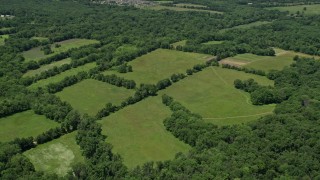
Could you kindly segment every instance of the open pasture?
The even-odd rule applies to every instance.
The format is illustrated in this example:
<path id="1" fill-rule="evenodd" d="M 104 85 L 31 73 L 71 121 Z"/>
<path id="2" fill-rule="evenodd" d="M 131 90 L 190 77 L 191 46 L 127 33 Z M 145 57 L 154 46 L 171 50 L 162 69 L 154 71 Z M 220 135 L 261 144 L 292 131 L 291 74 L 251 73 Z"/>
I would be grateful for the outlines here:
<path id="1" fill-rule="evenodd" d="M 88 71 L 96 66 L 96 64 L 94 61 L 93 63 L 89 63 L 82 66 L 76 67 L 61 73 L 55 76 L 40 80 L 35 83 L 34 83 L 27 87 L 30 89 L 35 89 L 39 87 L 43 87 L 51 83 L 56 83 L 64 79 L 65 77 L 75 75 L 82 71 Z"/>
<path id="2" fill-rule="evenodd" d="M 295 14 L 299 11 L 300 14 L 304 13 L 306 15 L 316 15 L 320 14 L 320 4 L 315 4 L 313 5 L 303 5 L 289 6 L 281 7 L 277 7 L 267 8 L 270 9 L 275 9 L 281 11 L 287 11 L 291 14 Z"/>
<path id="3" fill-rule="evenodd" d="M 59 123 L 56 122 L 48 119 L 44 116 L 35 114 L 33 111 L 29 110 L 24 112 L 19 113 L 9 116 L 1 118 L 0 119 L 0 141 L 3 142 L 14 140 L 16 138 L 24 138 L 32 136 L 34 137 L 52 128 L 59 126 Z"/>
<path id="4" fill-rule="evenodd" d="M 182 52 L 178 51 L 163 49 L 157 49 L 157 50 L 137 58 L 127 64 L 131 65 L 133 68 L 133 72 L 125 73 L 119 73 L 115 71 L 105 71 L 104 74 L 106 75 L 115 74 L 118 76 L 123 77 L 127 79 L 134 80 L 138 84 L 144 83 L 155 84 L 160 80 L 167 78 L 170 78 L 171 75 L 175 73 L 184 73 L 188 68 L 192 68 L 196 64 L 201 64 L 214 57 L 212 56 L 203 54 Z"/>
<path id="5" fill-rule="evenodd" d="M 9 37 L 9 35 L 0 35 L 0 46 L 5 45 L 5 39 L 8 39 Z"/>
<path id="6" fill-rule="evenodd" d="M 136 104 L 127 107 L 99 121 L 102 124 L 103 134 L 107 135 L 107 142 L 113 144 L 113 151 L 120 154 L 124 160 L 124 164 L 131 168 L 149 161 L 160 161 L 173 159 L 176 153 L 181 152 L 186 152 L 190 147 L 177 139 L 169 132 L 165 128 L 163 124 L 164 119 L 170 116 L 171 112 L 167 107 L 162 104 L 161 96 L 150 97 Z"/>
<path id="7" fill-rule="evenodd" d="M 199 9 L 189 8 L 185 8 L 181 6 L 176 6 L 172 7 L 172 6 L 154 5 L 156 6 L 150 6 L 146 7 L 146 9 L 157 10 L 169 10 L 181 12 L 186 11 L 194 11 L 199 12 L 214 13 L 221 14 L 224 12 L 215 11 L 211 10 Z"/>
<path id="8" fill-rule="evenodd" d="M 34 76 L 50 69 L 51 69 L 56 66 L 57 67 L 62 66 L 62 65 L 71 63 L 71 58 L 67 58 L 62 60 L 54 62 L 53 62 L 50 64 L 42 66 L 39 68 L 34 70 L 30 70 L 26 72 L 23 76 L 24 77 L 30 76 Z"/>
<path id="9" fill-rule="evenodd" d="M 255 79 L 260 85 L 273 85 L 273 81 L 269 80 L 265 77 L 249 74 L 243 72 L 217 67 L 209 67 L 202 71 L 176 83 L 159 93 L 160 94 L 166 94 L 173 97 L 176 100 L 181 103 L 193 112 L 201 115 L 206 121 L 219 125 L 226 125 L 244 123 L 258 118 L 273 111 L 274 105 L 258 106 L 252 105 L 249 94 L 239 90 L 235 89 L 233 83 L 235 79 L 245 80 L 251 78 Z"/>
<path id="10" fill-rule="evenodd" d="M 225 41 L 209 41 L 201 44 L 208 45 L 218 45 L 223 43 Z"/>
<path id="11" fill-rule="evenodd" d="M 52 48 L 53 53 L 47 55 L 46 56 L 42 50 L 41 52 L 41 47 L 37 47 L 24 52 L 21 54 L 25 57 L 25 61 L 29 61 L 34 60 L 36 61 L 41 59 L 44 58 L 50 57 L 57 54 L 68 51 L 70 49 L 74 48 L 78 48 L 82 46 L 98 43 L 99 42 L 95 40 L 83 39 L 69 39 L 71 40 L 60 41 L 62 42 L 57 42 L 51 45 L 51 50 Z M 60 47 L 56 47 L 56 44 L 60 45 Z"/>
<path id="12" fill-rule="evenodd" d="M 87 79 L 76 84 L 72 86 L 65 88 L 63 91 L 56 94 L 58 96 L 63 100 L 68 102 L 76 109 L 83 113 L 87 113 L 94 116 L 101 109 L 108 103 L 111 103 L 115 105 L 120 105 L 122 101 L 123 101 L 128 97 L 134 94 L 134 90 L 129 90 L 122 87 L 119 87 L 95 80 Z"/>
<path id="13" fill-rule="evenodd" d="M 276 48 L 274 48 L 276 55 L 274 56 L 260 56 L 248 53 L 244 54 L 240 54 L 233 57 L 227 58 L 219 62 L 223 64 L 228 64 L 236 66 L 240 66 L 257 69 L 266 71 L 275 70 L 280 70 L 287 66 L 289 66 L 294 62 L 293 59 L 296 55 L 303 57 L 313 57 L 313 56 L 301 53 L 299 53 L 291 51 L 287 51 L 282 49 Z M 320 57 L 316 57 L 314 58 L 318 58 Z"/>
<path id="14" fill-rule="evenodd" d="M 24 153 L 30 160 L 34 166 L 37 171 L 43 171 L 47 173 L 54 173 L 60 176 L 65 176 L 70 169 L 71 171 L 71 166 L 75 163 L 85 161 L 81 154 L 80 147 L 76 143 L 75 138 L 77 131 L 72 133 L 68 134 L 44 144 L 38 145 L 37 147 L 27 151 Z"/>

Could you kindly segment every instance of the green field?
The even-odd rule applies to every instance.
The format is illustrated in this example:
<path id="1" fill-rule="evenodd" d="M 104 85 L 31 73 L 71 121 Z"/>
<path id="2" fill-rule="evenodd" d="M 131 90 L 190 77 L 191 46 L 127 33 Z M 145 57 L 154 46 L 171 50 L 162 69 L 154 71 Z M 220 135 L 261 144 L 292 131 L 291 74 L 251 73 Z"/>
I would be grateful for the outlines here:
<path id="1" fill-rule="evenodd" d="M 49 39 L 45 37 L 32 37 L 31 39 L 37 40 L 41 42 L 46 41 L 50 40 Z"/>
<path id="2" fill-rule="evenodd" d="M 58 61 L 52 63 L 47 65 L 41 66 L 40 68 L 33 70 L 31 70 L 27 72 L 23 75 L 23 77 L 32 76 L 34 76 L 50 69 L 51 69 L 56 66 L 57 67 L 61 66 L 65 64 L 69 64 L 71 62 L 71 58 L 68 58 Z"/>
<path id="3" fill-rule="evenodd" d="M 218 45 L 223 43 L 225 41 L 208 41 L 210 42 L 203 43 L 201 44 L 208 45 Z"/>
<path id="4" fill-rule="evenodd" d="M 178 46 L 185 46 L 187 41 L 188 40 L 184 40 L 170 44 L 175 48 Z"/>
<path id="5" fill-rule="evenodd" d="M 166 10 L 181 11 L 179 12 L 184 11 L 195 11 L 200 12 L 215 13 L 222 14 L 223 12 L 216 11 L 210 10 L 197 9 L 189 8 L 177 7 L 165 6 L 161 5 L 157 5 L 155 6 L 150 6 L 146 7 L 146 9 L 157 10 Z"/>
<path id="6" fill-rule="evenodd" d="M 259 26 L 266 24 L 272 23 L 268 21 L 257 21 L 255 22 L 254 22 L 246 24 L 235 26 L 231 28 L 228 28 L 220 30 L 220 32 L 226 32 L 227 30 L 236 29 L 246 29 Z"/>
<path id="7" fill-rule="evenodd" d="M 24 112 L 18 113 L 7 117 L 1 118 L 0 119 L 0 141 L 4 142 L 13 140 L 16 138 L 24 138 L 32 136 L 34 137 L 52 128 L 59 126 L 59 123 L 56 122 L 48 119 L 44 116 L 40 115 L 36 115 L 33 111 L 26 111 Z"/>
<path id="8" fill-rule="evenodd" d="M 37 146 L 37 147 L 27 151 L 23 154 L 28 157 L 35 167 L 36 171 L 43 171 L 49 173 L 55 173 L 61 176 L 65 176 L 70 169 L 71 171 L 71 165 L 78 162 L 83 162 L 84 160 L 81 154 L 80 147 L 76 143 L 75 138 L 77 131 L 72 133 L 68 134 L 47 143 Z"/>
<path id="9" fill-rule="evenodd" d="M 78 48 L 82 46 L 98 43 L 99 42 L 95 40 L 83 39 L 69 39 L 71 40 L 67 40 L 55 43 L 51 45 L 51 47 L 52 51 L 54 52 L 48 55 L 45 55 L 43 51 L 39 50 L 41 49 L 41 47 L 37 47 L 27 51 L 26 51 L 21 54 L 25 57 L 25 61 L 29 61 L 34 60 L 36 61 L 41 59 L 50 57 L 59 53 L 68 51 L 70 49 L 74 48 Z M 56 49 L 55 44 L 58 44 L 62 46 Z"/>
<path id="10" fill-rule="evenodd" d="M 184 105 L 193 112 L 201 115 L 207 121 L 219 125 L 226 125 L 242 123 L 254 120 L 264 115 L 273 111 L 274 105 L 260 106 L 255 106 L 251 104 L 249 94 L 234 88 L 233 83 L 235 79 L 245 80 L 251 78 L 255 79 L 260 85 L 271 85 L 274 83 L 265 77 L 249 74 L 243 72 L 217 67 L 211 67 L 202 71 L 176 83 L 159 93 L 162 94 L 166 94 L 173 97 L 176 100 Z"/>
<path id="11" fill-rule="evenodd" d="M 309 15 L 315 15 L 320 14 L 320 4 L 316 4 L 312 5 L 303 5 L 291 6 L 281 7 L 277 7 L 267 8 L 270 9 L 275 9 L 281 11 L 287 11 L 291 14 L 295 14 L 299 11 L 301 13 L 303 12 L 304 14 Z M 303 9 L 306 8 L 306 10 Z"/>
<path id="12" fill-rule="evenodd" d="M 76 109 L 83 113 L 87 113 L 90 115 L 94 115 L 108 103 L 111 103 L 116 105 L 120 105 L 122 101 L 123 101 L 128 97 L 134 94 L 134 90 L 129 90 L 122 87 L 119 87 L 95 80 L 87 79 L 76 84 L 72 86 L 66 88 L 61 92 L 56 94 L 63 100 L 68 102 Z"/>
<path id="13" fill-rule="evenodd" d="M 180 4 L 175 4 L 175 6 L 180 7 L 196 7 L 201 8 L 205 8 L 208 6 L 194 4 L 186 3 L 178 3 Z"/>
<path id="14" fill-rule="evenodd" d="M 276 56 L 260 56 L 248 53 L 244 54 L 240 54 L 233 57 L 227 58 L 219 62 L 223 64 L 228 64 L 237 66 L 241 66 L 251 68 L 267 71 L 274 70 L 280 70 L 287 66 L 289 66 L 294 62 L 293 59 L 296 55 L 303 57 L 313 57 L 313 56 L 301 53 L 297 53 L 292 51 L 288 51 L 277 48 L 274 48 L 275 52 L 276 52 Z M 314 58 L 318 58 L 320 57 L 316 57 Z"/>
<path id="15" fill-rule="evenodd" d="M 27 88 L 31 89 L 35 89 L 39 87 L 43 87 L 51 83 L 55 83 L 59 82 L 65 78 L 65 77 L 75 75 L 80 72 L 83 71 L 88 71 L 96 66 L 96 64 L 94 61 L 93 63 L 89 63 L 82 66 L 76 67 L 78 68 L 73 68 L 64 72 L 61 73 L 55 76 L 47 78 L 48 79 L 43 79 L 32 84 Z"/>
<path id="16" fill-rule="evenodd" d="M 9 35 L 0 35 L 0 46 L 5 45 L 5 39 L 8 39 L 9 37 Z"/>
<path id="17" fill-rule="evenodd" d="M 103 134 L 107 135 L 107 142 L 111 143 L 114 146 L 113 151 L 120 154 L 123 157 L 125 165 L 131 168 L 137 165 L 141 165 L 148 161 L 159 161 L 173 159 L 177 152 L 186 152 L 190 147 L 177 139 L 169 132 L 164 128 L 163 121 L 165 118 L 170 116 L 171 112 L 167 107 L 163 105 L 159 96 L 148 98 L 134 105 L 129 106 L 105 118 L 101 121 L 98 121 L 102 124 Z"/>
<path id="18" fill-rule="evenodd" d="M 196 64 L 204 63 L 213 56 L 203 54 L 193 53 L 189 53 L 171 50 L 163 49 L 157 49 L 157 50 L 137 58 L 127 64 L 132 65 L 133 69 L 133 72 L 126 73 L 122 74 L 115 71 L 107 71 L 103 73 L 106 75 L 115 74 L 121 77 L 134 80 L 137 84 L 146 83 L 154 84 L 163 79 L 168 78 L 174 73 L 184 73 L 188 68 L 192 68 Z"/>

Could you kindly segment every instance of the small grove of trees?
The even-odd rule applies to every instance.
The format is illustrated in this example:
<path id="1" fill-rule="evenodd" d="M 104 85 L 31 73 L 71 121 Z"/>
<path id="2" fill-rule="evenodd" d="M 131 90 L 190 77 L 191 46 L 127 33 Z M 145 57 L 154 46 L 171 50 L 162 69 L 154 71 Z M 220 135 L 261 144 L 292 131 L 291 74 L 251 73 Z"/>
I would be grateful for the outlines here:
<path id="1" fill-rule="evenodd" d="M 132 72 L 133 70 L 132 71 L 132 66 L 127 64 L 128 63 L 125 63 L 121 65 L 117 68 L 117 70 L 119 73 L 123 73 Z"/>
<path id="2" fill-rule="evenodd" d="M 136 84 L 134 80 L 127 80 L 121 77 L 116 76 L 115 74 L 109 75 L 98 74 L 93 77 L 93 78 L 100 81 L 109 83 L 110 84 L 120 87 L 124 87 L 128 89 L 134 89 L 136 86 Z"/>

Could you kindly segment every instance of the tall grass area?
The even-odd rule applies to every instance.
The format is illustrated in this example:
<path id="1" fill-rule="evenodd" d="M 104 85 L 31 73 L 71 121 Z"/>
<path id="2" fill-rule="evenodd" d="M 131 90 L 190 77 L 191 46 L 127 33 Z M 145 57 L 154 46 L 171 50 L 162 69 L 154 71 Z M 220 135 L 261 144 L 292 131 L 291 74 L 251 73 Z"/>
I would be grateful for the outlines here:
<path id="1" fill-rule="evenodd" d="M 291 6 L 281 7 L 277 7 L 267 8 L 270 9 L 275 9 L 281 11 L 287 11 L 291 14 L 295 14 L 299 11 L 300 14 L 311 15 L 316 15 L 320 14 L 320 4 L 316 4 L 312 5 L 303 5 Z"/>
<path id="2" fill-rule="evenodd" d="M 50 129 L 51 128 L 58 127 L 59 123 L 56 122 L 48 119 L 44 116 L 35 114 L 33 111 L 29 110 L 24 112 L 18 113 L 7 117 L 1 118 L 0 119 L 0 141 L 3 142 L 14 140 L 16 138 L 24 138 L 32 136 L 34 137 Z"/>
<path id="3" fill-rule="evenodd" d="M 204 54 L 192 53 L 183 52 L 171 50 L 163 49 L 157 49 L 157 50 L 137 58 L 127 64 L 131 65 L 133 68 L 133 72 L 126 73 L 122 74 L 115 71 L 107 71 L 103 73 L 106 75 L 115 74 L 118 76 L 123 77 L 127 79 L 134 80 L 137 84 L 146 83 L 154 84 L 161 80 L 165 78 L 169 78 L 172 74 L 177 73 L 185 73 L 186 69 L 191 68 L 196 64 L 200 64 L 205 62 L 213 56 Z"/>
<path id="4" fill-rule="evenodd" d="M 165 128 L 162 121 L 171 114 L 170 110 L 162 104 L 161 97 L 150 97 L 136 104 L 127 107 L 105 118 L 101 121 L 98 121 L 102 124 L 103 134 L 107 135 L 107 141 L 113 145 L 113 151 L 120 154 L 124 160 L 124 164 L 131 168 L 149 161 L 160 161 L 173 159 L 177 152 L 184 152 L 189 151 L 190 147 L 177 139 L 169 132 Z"/>
<path id="5" fill-rule="evenodd" d="M 43 171 L 49 173 L 55 173 L 60 176 L 65 176 L 70 169 L 71 171 L 71 166 L 75 163 L 85 161 L 81 154 L 80 147 L 76 143 L 75 138 L 77 131 L 72 133 L 68 134 L 47 143 L 37 146 L 37 147 L 27 151 L 24 153 L 30 160 L 34 166 L 37 171 Z"/>
<path id="6" fill-rule="evenodd" d="M 96 66 L 96 64 L 94 61 L 93 63 L 89 63 L 82 66 L 76 67 L 78 68 L 73 68 L 67 71 L 63 72 L 62 73 L 52 77 L 46 78 L 48 79 L 43 79 L 34 83 L 27 88 L 29 89 L 37 89 L 39 87 L 43 87 L 51 83 L 56 83 L 64 79 L 65 77 L 75 75 L 80 72 L 83 71 L 88 71 Z"/>
<path id="7" fill-rule="evenodd" d="M 123 101 L 128 97 L 134 94 L 134 90 L 129 90 L 122 87 L 119 87 L 95 80 L 87 79 L 76 84 L 72 86 L 65 88 L 63 91 L 56 94 L 58 96 L 63 100 L 68 102 L 76 109 L 83 113 L 87 113 L 90 115 L 94 115 L 108 103 L 111 103 L 116 105 L 120 105 L 122 101 Z"/>
<path id="8" fill-rule="evenodd" d="M 67 40 L 55 43 L 51 45 L 51 50 L 52 48 L 53 53 L 47 55 L 46 56 L 42 50 L 41 52 L 41 47 L 37 47 L 27 51 L 23 52 L 22 54 L 24 57 L 26 62 L 27 61 L 35 60 L 36 61 L 41 59 L 43 58 L 47 58 L 53 56 L 62 52 L 65 52 L 73 48 L 78 48 L 82 46 L 98 43 L 100 42 L 96 40 L 82 39 L 69 39 L 71 40 Z M 56 44 L 60 45 L 60 47 L 56 47 Z"/>
<path id="9" fill-rule="evenodd" d="M 249 94 L 243 92 L 234 88 L 233 83 L 235 79 L 239 79 L 244 80 L 252 78 L 262 85 L 273 85 L 273 81 L 269 80 L 265 77 L 249 74 L 243 72 L 217 67 L 211 67 L 182 80 L 174 84 L 163 91 L 159 94 L 166 94 L 173 97 L 176 100 L 181 103 L 193 112 L 201 115 L 207 121 L 219 125 L 239 124 L 254 120 L 264 115 L 272 112 L 274 108 L 274 105 L 260 106 L 255 106 L 251 103 Z"/>
<path id="10" fill-rule="evenodd" d="M 56 66 L 57 67 L 62 66 L 62 65 L 71 63 L 71 58 L 68 58 L 58 61 L 52 63 L 47 65 L 42 66 L 39 68 L 34 70 L 30 70 L 26 72 L 23 76 L 24 77 L 30 76 L 34 76 L 50 69 L 51 69 Z"/>

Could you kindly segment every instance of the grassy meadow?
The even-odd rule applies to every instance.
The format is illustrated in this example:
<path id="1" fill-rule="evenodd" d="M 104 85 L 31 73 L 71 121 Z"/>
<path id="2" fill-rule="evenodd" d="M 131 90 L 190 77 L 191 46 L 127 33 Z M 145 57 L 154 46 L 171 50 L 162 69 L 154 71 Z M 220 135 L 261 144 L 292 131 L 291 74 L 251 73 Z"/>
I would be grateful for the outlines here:
<path id="1" fill-rule="evenodd" d="M 93 63 L 89 63 L 82 66 L 76 67 L 61 73 L 55 76 L 40 80 L 35 83 L 34 83 L 27 87 L 30 89 L 37 89 L 39 87 L 43 87 L 51 83 L 56 83 L 64 79 L 65 77 L 75 75 L 80 72 L 83 71 L 88 71 L 96 66 L 96 64 L 94 61 Z"/>
<path id="2" fill-rule="evenodd" d="M 179 41 L 171 44 L 175 49 L 177 46 L 185 46 L 187 41 L 188 40 L 181 40 L 183 41 Z"/>
<path id="3" fill-rule="evenodd" d="M 163 49 L 157 49 L 157 50 L 137 58 L 127 64 L 131 65 L 133 68 L 133 72 L 125 73 L 118 73 L 115 71 L 105 71 L 104 74 L 106 75 L 115 74 L 121 77 L 128 79 L 133 80 L 138 84 L 145 83 L 154 84 L 163 79 L 168 78 L 175 73 L 184 73 L 188 68 L 192 68 L 196 64 L 205 63 L 209 59 L 213 56 L 203 54 L 182 52 L 178 51 Z"/>
<path id="4" fill-rule="evenodd" d="M 208 45 L 218 45 L 223 43 L 225 41 L 209 41 L 201 44 Z"/>
<path id="5" fill-rule="evenodd" d="M 8 39 L 9 37 L 9 35 L 0 35 L 0 46 L 5 45 L 5 39 Z"/>
<path id="6" fill-rule="evenodd" d="M 231 28 L 228 28 L 220 30 L 220 32 L 226 32 L 227 30 L 236 29 L 248 29 L 254 27 L 260 26 L 262 25 L 272 23 L 268 21 L 257 21 L 255 22 L 254 22 L 246 24 L 235 26 Z"/>
<path id="7" fill-rule="evenodd" d="M 289 66 L 294 62 L 293 59 L 296 55 L 303 57 L 313 57 L 313 56 L 301 53 L 299 53 L 291 51 L 287 51 L 282 49 L 276 48 L 274 48 L 276 55 L 274 56 L 260 56 L 248 53 L 244 54 L 240 54 L 233 57 L 229 57 L 219 62 L 223 64 L 228 64 L 237 66 L 241 66 L 251 68 L 267 71 L 274 70 L 280 70 L 287 66 Z M 316 57 L 314 58 L 318 58 L 320 57 Z"/>
<path id="8" fill-rule="evenodd" d="M 69 102 L 72 106 L 74 108 L 78 110 L 83 113 L 87 113 L 90 115 L 94 115 L 108 103 L 111 103 L 116 105 L 120 105 L 122 101 L 123 101 L 128 97 L 134 94 L 134 90 L 129 90 L 122 87 L 117 87 L 113 85 L 108 84 L 104 82 L 96 81 L 98 80 L 87 79 L 76 84 L 72 86 L 66 88 L 62 91 L 55 94 L 63 100 Z"/>
<path id="9" fill-rule="evenodd" d="M 257 106 L 252 105 L 249 94 L 234 88 L 233 83 L 235 79 L 245 80 L 251 78 L 255 79 L 260 85 L 273 85 L 273 81 L 269 80 L 265 77 L 249 74 L 243 72 L 217 67 L 211 67 L 178 82 L 169 87 L 159 94 L 166 94 L 173 97 L 176 100 L 181 103 L 193 112 L 201 115 L 206 121 L 219 125 L 226 125 L 244 123 L 258 118 L 259 117 L 272 112 L 275 105 Z"/>
<path id="10" fill-rule="evenodd" d="M 123 157 L 125 165 L 131 168 L 149 161 L 160 161 L 173 159 L 177 152 L 184 152 L 189 151 L 190 147 L 177 139 L 169 132 L 165 128 L 163 124 L 164 119 L 170 116 L 171 112 L 167 107 L 162 104 L 161 97 L 157 96 L 158 97 L 150 97 L 136 104 L 127 107 L 99 121 L 102 125 L 103 130 L 103 134 L 107 135 L 107 141 L 113 145 L 113 151 L 120 154 Z"/>
<path id="11" fill-rule="evenodd" d="M 60 176 L 66 175 L 71 168 L 72 164 L 85 161 L 81 154 L 80 147 L 76 144 L 75 137 L 77 132 L 72 133 L 68 134 L 44 144 L 39 145 L 35 148 L 29 150 L 24 153 L 30 160 L 34 166 L 37 171 L 43 171 L 47 173 L 55 173 Z"/>
<path id="12" fill-rule="evenodd" d="M 273 9 L 281 11 L 287 11 L 291 14 L 295 14 L 299 11 L 300 13 L 304 13 L 306 15 L 316 15 L 320 14 L 320 4 L 315 4 L 313 5 L 305 5 L 289 6 L 281 7 L 277 7 L 267 8 L 269 9 Z M 303 9 L 306 8 L 306 10 Z"/>
<path id="13" fill-rule="evenodd" d="M 30 76 L 34 76 L 50 69 L 51 69 L 56 66 L 57 67 L 62 66 L 62 65 L 71 63 L 71 58 L 67 58 L 62 60 L 54 62 L 53 62 L 50 64 L 41 66 L 40 68 L 34 70 L 30 70 L 26 72 L 23 76 L 24 77 Z"/>
<path id="14" fill-rule="evenodd" d="M 19 113 L 9 116 L 1 118 L 0 119 L 0 141 L 3 142 L 14 140 L 16 138 L 24 138 L 32 136 L 34 137 L 52 128 L 59 126 L 59 123 L 56 122 L 48 119 L 44 116 L 35 114 L 33 111 L 29 110 L 24 112 Z"/>
<path id="15" fill-rule="evenodd" d="M 70 49 L 74 48 L 78 48 L 82 46 L 98 43 L 99 42 L 95 40 L 83 39 L 69 39 L 71 40 L 67 40 L 55 43 L 51 45 L 51 50 L 52 48 L 53 53 L 47 55 L 46 56 L 42 50 L 41 52 L 41 47 L 37 47 L 27 51 L 26 51 L 21 54 L 25 57 L 25 61 L 38 60 L 50 57 L 60 53 L 68 51 Z M 61 47 L 55 47 L 56 43 L 57 44 L 61 45 Z"/>
<path id="16" fill-rule="evenodd" d="M 157 10 L 165 10 L 180 11 L 180 12 L 187 11 L 195 11 L 199 12 L 214 13 L 222 14 L 223 12 L 216 11 L 210 10 L 199 9 L 189 8 L 185 8 L 181 6 L 175 6 L 173 7 L 169 6 L 165 6 L 158 4 L 160 5 L 150 6 L 146 7 L 146 9 Z M 195 7 L 194 4 L 193 6 Z"/>

